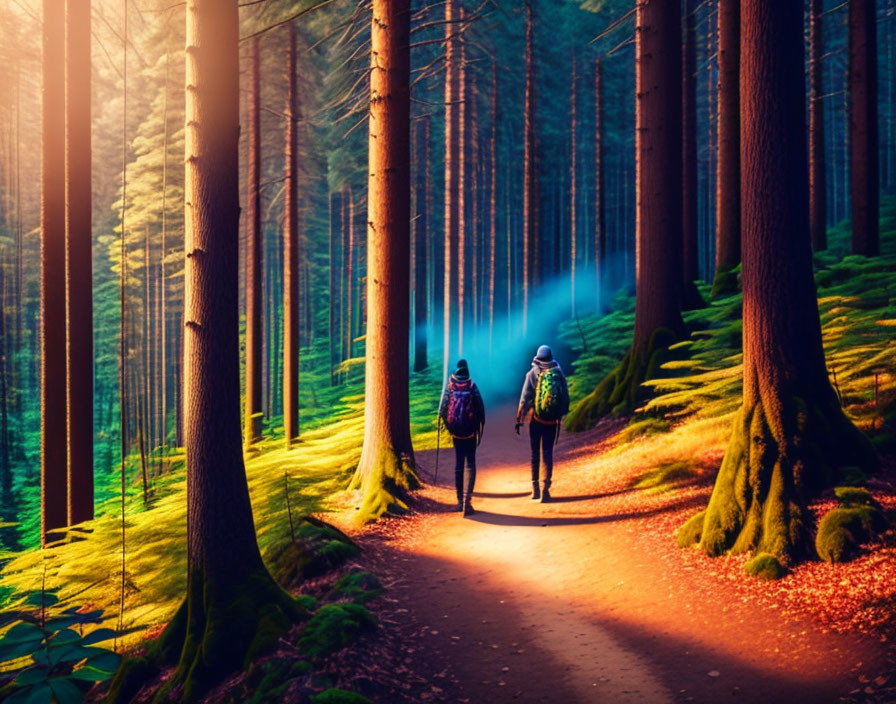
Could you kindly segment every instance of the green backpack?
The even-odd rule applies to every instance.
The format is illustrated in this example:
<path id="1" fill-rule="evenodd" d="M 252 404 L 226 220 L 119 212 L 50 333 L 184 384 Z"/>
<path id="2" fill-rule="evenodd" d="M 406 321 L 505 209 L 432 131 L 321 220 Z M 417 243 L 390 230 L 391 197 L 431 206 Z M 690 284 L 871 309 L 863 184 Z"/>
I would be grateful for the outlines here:
<path id="1" fill-rule="evenodd" d="M 562 374 L 559 367 L 552 367 L 542 372 L 538 379 L 535 397 L 535 415 L 541 420 L 553 422 L 560 421 L 568 409 L 568 399 Z"/>

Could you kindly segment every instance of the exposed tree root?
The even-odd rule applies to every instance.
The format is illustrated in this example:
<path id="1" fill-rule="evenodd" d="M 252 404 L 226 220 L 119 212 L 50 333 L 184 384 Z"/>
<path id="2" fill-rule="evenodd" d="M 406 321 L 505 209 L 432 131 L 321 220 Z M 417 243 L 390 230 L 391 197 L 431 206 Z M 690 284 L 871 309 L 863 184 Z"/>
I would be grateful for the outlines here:
<path id="1" fill-rule="evenodd" d="M 679 532 L 679 544 L 698 543 L 709 556 L 717 556 L 727 552 L 740 553 L 748 551 L 774 556 L 784 564 L 814 556 L 812 528 L 806 506 L 810 497 L 839 481 L 841 476 L 857 465 L 867 470 L 874 470 L 876 458 L 870 444 L 835 404 L 808 404 L 800 398 L 791 397 L 779 408 L 762 401 L 741 408 L 736 417 L 728 447 L 701 525 L 697 516 L 687 522 Z"/>
<path id="2" fill-rule="evenodd" d="M 574 407 L 566 418 L 565 425 L 568 430 L 579 431 L 590 428 L 602 417 L 609 414 L 620 415 L 630 412 L 636 408 L 641 397 L 641 382 L 656 377 L 660 367 L 668 358 L 668 347 L 678 340 L 673 332 L 666 328 L 658 328 L 651 336 L 646 350 L 642 353 L 630 350 L 615 369 L 600 382 L 593 392 L 583 399 Z"/>
<path id="3" fill-rule="evenodd" d="M 410 458 L 398 454 L 388 447 L 379 451 L 374 458 L 362 458 L 349 486 L 349 491 L 358 491 L 360 495 L 357 518 L 361 522 L 368 522 L 374 520 L 387 513 L 403 515 L 407 510 L 410 492 L 420 487 L 420 481 Z"/>
<path id="4" fill-rule="evenodd" d="M 714 300 L 719 297 L 736 293 L 740 291 L 740 284 L 739 280 L 740 268 L 739 266 L 733 270 L 720 270 L 716 273 L 710 295 L 711 299 Z"/>
<path id="5" fill-rule="evenodd" d="M 176 671 L 155 695 L 154 702 L 168 701 L 179 688 L 178 700 L 188 702 L 196 700 L 229 673 L 249 666 L 253 659 L 271 649 L 293 624 L 306 617 L 306 612 L 290 595 L 279 587 L 262 565 L 237 585 L 229 584 L 231 578 L 213 579 L 195 572 L 191 580 L 192 603 L 186 598 L 166 629 L 144 657 L 126 661 L 113 680 L 108 698 L 110 702 L 128 702 L 143 684 L 158 674 L 162 668 L 177 664 Z"/>

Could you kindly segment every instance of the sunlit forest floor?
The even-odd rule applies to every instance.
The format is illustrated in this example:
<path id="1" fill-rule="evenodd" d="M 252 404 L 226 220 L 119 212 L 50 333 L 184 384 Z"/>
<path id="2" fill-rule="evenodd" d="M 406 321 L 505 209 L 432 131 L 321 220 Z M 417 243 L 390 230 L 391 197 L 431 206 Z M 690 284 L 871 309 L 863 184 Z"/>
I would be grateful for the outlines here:
<path id="1" fill-rule="evenodd" d="M 318 414 L 298 445 L 287 451 L 277 433 L 247 454 L 247 471 L 261 549 L 274 574 L 294 592 L 307 594 L 319 621 L 298 626 L 276 654 L 213 694 L 214 701 L 298 701 L 337 685 L 381 701 L 480 701 L 484 692 L 503 701 L 523 692 L 530 701 L 564 690 L 568 701 L 586 701 L 585 691 L 602 691 L 616 701 L 730 698 L 736 692 L 755 702 L 763 691 L 811 690 L 832 701 L 889 701 L 896 694 L 896 568 L 896 218 L 893 198 L 884 202 L 881 258 L 844 257 L 850 232 L 846 223 L 830 231 L 831 250 L 816 257 L 819 300 L 830 374 L 848 415 L 869 435 L 883 458 L 881 473 L 867 479 L 867 488 L 883 507 L 891 527 L 849 563 L 803 563 L 775 582 L 746 577 L 743 555 L 712 560 L 675 544 L 674 531 L 707 501 L 740 397 L 740 295 L 723 298 L 686 316 L 692 334 L 652 386 L 655 394 L 633 418 L 605 420 L 594 430 L 561 438 L 554 484 L 559 501 L 545 506 L 527 500 L 527 444 L 512 435 L 512 421 L 490 421 L 483 444 L 477 515 L 471 521 L 446 511 L 450 492 L 436 486 L 423 490 L 413 516 L 357 528 L 344 489 L 359 456 L 363 426 L 360 374 L 335 398 L 320 399 L 333 415 Z M 75 608 L 103 611 L 94 625 L 118 629 L 117 650 L 133 649 L 159 633 L 178 605 L 185 591 L 185 482 L 182 455 L 168 456 L 146 505 L 136 482 L 129 486 L 125 514 L 124 605 L 121 609 L 122 523 L 115 500 L 106 500 L 96 520 L 72 529 L 71 538 L 49 548 L 3 555 L 1 629 L 40 603 L 50 616 Z M 577 354 L 571 379 L 573 402 L 585 396 L 626 350 L 633 325 L 633 299 L 620 295 L 612 314 L 562 324 L 560 333 Z M 421 477 L 432 480 L 439 369 L 411 377 L 412 418 Z M 338 525 L 354 539 L 302 518 L 310 513 Z M 811 506 L 818 516 L 836 504 L 832 491 Z M 336 641 L 321 651 L 309 644 L 329 629 Z M 356 603 L 364 613 L 347 619 L 339 604 Z M 449 476 L 448 452 L 442 452 L 441 482 Z"/>

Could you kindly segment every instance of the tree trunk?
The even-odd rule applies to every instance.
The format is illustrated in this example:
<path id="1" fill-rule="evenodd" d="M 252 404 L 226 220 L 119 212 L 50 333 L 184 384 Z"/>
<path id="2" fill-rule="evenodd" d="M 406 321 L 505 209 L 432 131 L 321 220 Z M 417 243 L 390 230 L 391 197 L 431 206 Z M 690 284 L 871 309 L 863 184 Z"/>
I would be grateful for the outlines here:
<path id="1" fill-rule="evenodd" d="M 68 486 L 67 523 L 71 525 L 92 519 L 94 514 L 93 421 L 93 370 L 92 247 L 91 129 L 90 82 L 91 69 L 90 0 L 66 0 L 66 137 L 65 186 L 66 244 L 67 366 Z"/>
<path id="2" fill-rule="evenodd" d="M 697 117 L 696 100 L 696 0 L 687 0 L 685 7 L 685 33 L 683 47 L 682 93 L 683 121 L 682 129 L 683 159 L 682 186 L 683 195 L 682 218 L 683 235 L 682 254 L 683 261 L 681 302 L 684 309 L 703 307 L 704 303 L 694 282 L 699 277 L 698 259 Z"/>
<path id="3" fill-rule="evenodd" d="M 59 11 L 56 0 L 43 0 L 42 167 L 41 230 L 41 304 L 40 327 L 41 349 L 41 546 L 54 539 L 52 531 L 67 524 L 67 411 L 66 301 L 65 254 L 66 250 L 65 135 L 64 119 L 65 115 L 65 14 Z"/>
<path id="4" fill-rule="evenodd" d="M 879 165 L 877 77 L 877 33 L 876 4 L 874 0 L 849 0 L 849 132 L 852 211 L 852 250 L 855 255 L 875 256 L 879 254 Z"/>
<path id="5" fill-rule="evenodd" d="M 825 151 L 825 134 L 822 72 L 823 68 L 822 58 L 823 54 L 822 0 L 810 0 L 809 69 L 809 199 L 811 240 L 814 251 L 822 251 L 827 248 L 826 227 L 826 187 L 825 172 L 826 168 Z"/>
<path id="6" fill-rule="evenodd" d="M 684 335 L 684 328 L 677 296 L 681 276 L 682 204 L 681 56 L 680 3 L 667 0 L 644 0 L 637 5 L 636 50 L 636 190 L 637 204 L 636 235 L 636 313 L 632 348 L 617 368 L 600 383 L 596 389 L 573 409 L 567 421 L 571 429 L 583 429 L 608 412 L 626 412 L 636 406 L 641 382 L 655 375 L 671 343 Z"/>
<path id="7" fill-rule="evenodd" d="M 283 413 L 284 431 L 287 447 L 298 437 L 299 433 L 299 285 L 299 259 L 297 169 L 297 156 L 296 35 L 294 22 L 290 22 L 286 59 L 287 90 L 286 109 L 286 143 L 285 147 L 286 177 L 284 217 L 283 360 Z"/>
<path id="8" fill-rule="evenodd" d="M 456 305 L 457 311 L 457 356 L 464 356 L 463 347 L 466 317 L 467 235 L 466 201 L 467 177 L 467 123 L 468 115 L 466 110 L 468 95 L 466 75 L 467 71 L 465 43 L 462 33 L 457 45 L 458 59 L 458 95 L 457 122 L 458 128 L 456 133 L 458 143 L 457 158 L 458 183 L 456 195 L 457 199 L 457 256 L 455 269 L 457 281 Z M 459 26 L 463 32 L 464 9 L 462 0 L 458 8 Z"/>
<path id="9" fill-rule="evenodd" d="M 491 107 L 491 126 L 489 154 L 490 184 L 489 241 L 488 302 L 489 336 L 489 355 L 492 353 L 494 318 L 496 258 L 497 218 L 497 132 L 498 125 L 497 102 L 497 61 L 492 60 Z"/>
<path id="10" fill-rule="evenodd" d="M 368 212 L 368 330 L 366 348 L 365 398 L 365 432 L 361 458 L 350 487 L 360 493 L 359 519 L 367 521 L 387 512 L 404 510 L 409 492 L 419 485 L 414 469 L 414 457 L 409 428 L 407 331 L 409 323 L 408 279 L 410 247 L 409 217 L 410 213 L 409 124 L 410 111 L 409 0 L 373 0 L 371 29 L 372 60 L 370 90 Z"/>
<path id="11" fill-rule="evenodd" d="M 845 465 L 873 466 L 875 458 L 869 444 L 845 417 L 828 380 L 816 297 L 809 235 L 802 5 L 771 0 L 743 0 L 741 21 L 743 60 L 741 68 L 743 177 L 743 337 L 744 357 L 743 404 L 735 419 L 731 437 L 707 510 L 692 519 L 697 525 L 695 536 L 709 555 L 718 555 L 726 551 L 768 553 L 784 562 L 813 554 L 806 501 L 817 490 L 831 485 Z"/>
<path id="12" fill-rule="evenodd" d="M 188 583 L 186 599 L 150 652 L 149 662 L 157 667 L 180 661 L 176 669 L 156 698 L 160 700 L 181 684 L 180 700 L 198 700 L 218 678 L 249 663 L 257 655 L 273 646 L 300 614 L 298 605 L 273 581 L 262 562 L 257 543 L 242 453 L 239 368 L 238 259 L 239 188 L 238 177 L 239 98 L 238 93 L 238 3 L 215 0 L 189 0 L 186 15 L 186 162 L 185 198 L 186 216 L 185 251 L 185 423 L 187 466 Z M 112 698 L 127 699 L 139 678 L 148 676 L 146 658 L 120 669 L 112 686 Z"/>
<path id="13" fill-rule="evenodd" d="M 603 166 L 603 122 L 602 117 L 603 103 L 601 58 L 596 58 L 595 63 L 595 211 L 594 234 L 594 265 L 595 269 L 598 313 L 603 309 L 604 274 L 606 249 L 606 237 Z"/>
<path id="14" fill-rule="evenodd" d="M 168 340 L 167 288 L 166 266 L 167 246 L 167 226 L 168 204 L 167 200 L 168 178 L 169 132 L 169 76 L 170 50 L 166 49 L 163 119 L 163 138 L 161 212 L 160 275 L 160 343 L 161 357 L 160 361 L 161 369 L 161 434 L 162 444 L 167 450 L 168 440 L 168 361 L 169 357 Z"/>
<path id="15" fill-rule="evenodd" d="M 528 313 L 530 289 L 534 282 L 539 241 L 538 233 L 536 144 L 534 125 L 535 93 L 535 63 L 533 46 L 534 20 L 533 0 L 525 0 L 526 26 L 525 53 L 524 139 L 523 228 L 523 242 L 522 293 L 523 302 L 522 321 L 522 334 L 526 336 L 528 325 Z"/>
<path id="16" fill-rule="evenodd" d="M 443 320 L 443 377 L 447 378 L 450 359 L 455 350 L 457 335 L 458 310 L 457 306 L 458 288 L 457 272 L 459 255 L 458 246 L 458 222 L 459 218 L 458 197 L 460 186 L 458 164 L 460 159 L 459 150 L 460 112 L 458 104 L 461 98 L 458 68 L 458 47 L 455 0 L 445 0 L 446 49 L 445 104 L 445 161 L 444 193 L 445 203 L 444 226 Z"/>
<path id="17" fill-rule="evenodd" d="M 329 280 L 328 331 L 328 353 L 331 387 L 336 385 L 337 377 L 335 370 L 337 363 L 337 355 L 336 344 L 340 337 L 340 327 L 339 323 L 341 304 L 341 296 L 337 298 L 340 289 L 337 283 L 337 272 L 339 272 L 341 284 L 341 271 L 337 265 L 337 238 L 341 238 L 340 222 L 341 218 L 341 200 L 339 192 L 331 191 L 328 199 L 329 205 L 328 272 Z"/>
<path id="18" fill-rule="evenodd" d="M 344 334 L 345 338 L 344 344 L 345 350 L 344 355 L 346 359 L 351 359 L 353 355 L 353 349 L 354 329 L 353 325 L 354 309 L 354 253 L 355 246 L 354 237 L 355 215 L 355 205 L 352 188 L 349 184 L 345 197 L 345 202 L 347 237 L 346 300 L 347 309 Z"/>
<path id="19" fill-rule="evenodd" d="M 570 96 L 570 134 L 571 138 L 570 159 L 570 254 L 571 316 L 576 317 L 576 298 L 577 228 L 576 212 L 577 208 L 577 149 L 576 136 L 577 128 L 576 99 L 576 59 L 574 51 L 572 57 Z"/>
<path id="20" fill-rule="evenodd" d="M 732 272 L 741 261 L 741 217 L 740 112 L 739 65 L 740 43 L 740 0 L 721 0 L 718 7 L 718 126 L 717 141 L 718 149 L 716 199 L 716 272 L 712 293 L 713 297 L 734 292 L 738 289 L 736 274 Z"/>
<path id="21" fill-rule="evenodd" d="M 247 211 L 246 278 L 245 300 L 246 312 L 245 345 L 245 424 L 244 439 L 247 447 L 260 439 L 262 426 L 262 382 L 263 324 L 262 236 L 260 186 L 261 160 L 259 37 L 252 39 L 250 67 L 247 177 Z"/>
<path id="22" fill-rule="evenodd" d="M 428 142 L 429 126 L 428 118 L 424 118 L 417 124 L 417 147 L 416 151 L 417 181 L 415 225 L 414 232 L 414 344 L 415 353 L 414 371 L 423 371 L 427 366 L 427 340 L 426 327 L 427 289 L 426 285 L 427 277 L 426 242 L 429 235 L 427 224 L 426 197 L 429 163 L 430 159 Z"/>

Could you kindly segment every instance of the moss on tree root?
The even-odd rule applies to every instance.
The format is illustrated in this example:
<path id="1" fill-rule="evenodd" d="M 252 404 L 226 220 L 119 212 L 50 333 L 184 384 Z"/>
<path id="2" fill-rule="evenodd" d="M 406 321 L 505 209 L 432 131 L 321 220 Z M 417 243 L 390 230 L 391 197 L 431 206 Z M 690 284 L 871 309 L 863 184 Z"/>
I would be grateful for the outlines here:
<path id="1" fill-rule="evenodd" d="M 740 272 L 740 265 L 732 270 L 720 270 L 715 274 L 710 296 L 713 301 L 722 296 L 734 294 L 740 290 L 740 284 L 738 279 Z"/>
<path id="2" fill-rule="evenodd" d="M 357 511 L 357 518 L 361 523 L 372 521 L 387 513 L 400 515 L 407 512 L 410 492 L 420 487 L 420 481 L 417 475 L 412 460 L 389 449 L 382 449 L 373 459 L 358 467 L 349 487 L 349 491 L 358 491 L 360 495 Z"/>
<path id="3" fill-rule="evenodd" d="M 750 407 L 743 406 L 737 414 L 728 447 L 700 528 L 690 523 L 699 519 L 694 517 L 679 531 L 679 545 L 694 539 L 709 556 L 750 551 L 770 554 L 785 564 L 813 556 L 814 550 L 806 503 L 811 496 L 835 483 L 845 468 L 857 465 L 870 471 L 876 466 L 876 458 L 868 442 L 836 405 L 810 405 L 800 398 L 791 397 L 770 412 L 761 401 Z"/>
<path id="4" fill-rule="evenodd" d="M 237 584 L 230 584 L 231 575 L 214 579 L 197 571 L 192 575 L 190 590 L 192 599 L 185 599 L 172 620 L 145 657 L 127 661 L 117 673 L 110 690 L 109 702 L 129 701 L 142 685 L 166 667 L 177 665 L 173 674 L 155 695 L 154 702 L 166 702 L 176 689 L 180 688 L 179 700 L 188 702 L 197 700 L 212 686 L 231 672 L 248 667 L 254 658 L 270 650 L 294 623 L 306 618 L 307 612 L 286 592 L 279 587 L 262 565 Z"/>
<path id="5" fill-rule="evenodd" d="M 639 352 L 634 349 L 630 350 L 615 369 L 600 382 L 593 392 L 580 401 L 571 411 L 567 417 L 565 425 L 568 430 L 577 431 L 585 430 L 591 427 L 602 417 L 610 414 L 622 415 L 635 409 L 640 399 L 640 389 L 642 382 L 655 377 L 661 365 L 669 359 L 668 347 L 678 340 L 675 334 L 667 328 L 658 328 L 651 336 L 645 351 Z"/>

